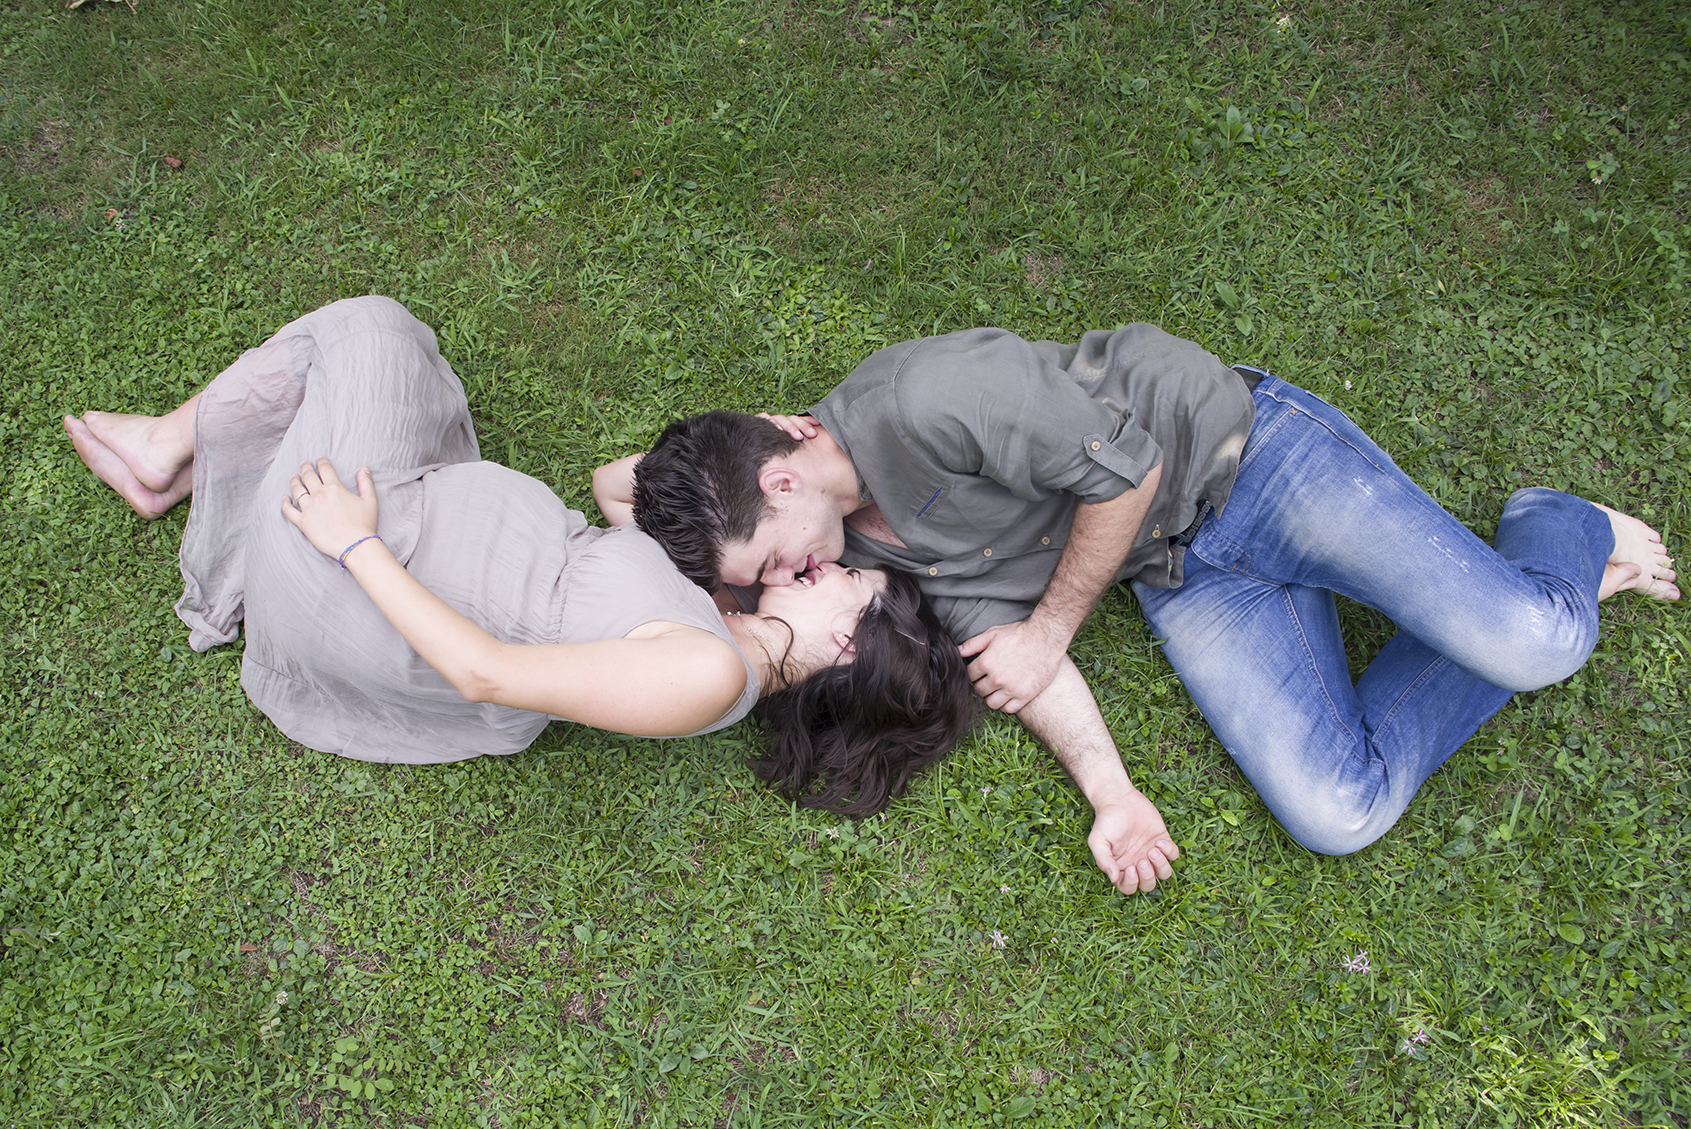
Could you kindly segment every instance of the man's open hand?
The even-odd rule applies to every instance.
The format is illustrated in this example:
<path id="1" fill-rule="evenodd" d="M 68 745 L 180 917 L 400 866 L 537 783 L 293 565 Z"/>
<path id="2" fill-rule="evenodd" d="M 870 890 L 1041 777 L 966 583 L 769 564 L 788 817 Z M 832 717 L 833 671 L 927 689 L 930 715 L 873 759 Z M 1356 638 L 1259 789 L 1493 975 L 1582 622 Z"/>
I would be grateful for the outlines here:
<path id="1" fill-rule="evenodd" d="M 1179 858 L 1179 849 L 1174 843 L 1158 810 L 1143 794 L 1134 789 L 1118 801 L 1099 807 L 1088 840 L 1096 862 L 1114 885 L 1125 895 L 1152 891 L 1159 880 L 1168 880 L 1172 874 L 1171 862 Z"/>
<path id="2" fill-rule="evenodd" d="M 959 649 L 964 657 L 974 657 L 967 671 L 976 691 L 991 708 L 1014 714 L 1044 691 L 1054 678 L 1066 652 L 1068 638 L 1054 638 L 1031 620 L 996 626 L 965 641 Z"/>

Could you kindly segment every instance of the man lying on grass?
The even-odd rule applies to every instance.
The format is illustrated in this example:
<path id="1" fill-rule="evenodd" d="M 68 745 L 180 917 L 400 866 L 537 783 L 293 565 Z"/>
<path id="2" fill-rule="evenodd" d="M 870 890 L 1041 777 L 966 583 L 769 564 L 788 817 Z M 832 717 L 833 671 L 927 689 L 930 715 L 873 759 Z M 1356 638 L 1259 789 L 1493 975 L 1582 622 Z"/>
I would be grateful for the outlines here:
<path id="1" fill-rule="evenodd" d="M 1394 824 L 1422 782 L 1514 694 L 1569 677 L 1595 647 L 1598 602 L 1626 589 L 1669 601 L 1680 597 L 1660 536 L 1639 520 L 1553 489 L 1523 489 L 1507 501 L 1494 547 L 1485 544 L 1404 475 L 1344 414 L 1305 390 L 1250 366 L 1229 367 L 1195 344 L 1143 324 L 1086 334 L 1077 345 L 1026 341 L 1001 329 L 978 329 L 898 344 L 873 354 L 803 418 L 711 412 L 672 423 L 649 453 L 603 467 L 597 478 L 621 478 L 639 524 L 698 585 L 786 585 L 829 561 L 912 572 L 970 663 L 969 675 L 989 706 L 1015 714 L 1051 748 L 1096 810 L 1089 843 L 1099 866 L 1125 895 L 1154 888 L 1180 853 L 1155 806 L 1132 785 L 1093 697 L 1065 650 L 1107 585 L 1129 582 L 1166 654 L 1219 738 L 1284 828 L 1308 849 L 1337 856 L 1366 847 Z M 1336 617 L 1335 592 L 1385 612 L 1401 629 L 1353 686 Z M 802 801 L 816 802 L 813 777 L 800 773 L 779 782 Z"/>

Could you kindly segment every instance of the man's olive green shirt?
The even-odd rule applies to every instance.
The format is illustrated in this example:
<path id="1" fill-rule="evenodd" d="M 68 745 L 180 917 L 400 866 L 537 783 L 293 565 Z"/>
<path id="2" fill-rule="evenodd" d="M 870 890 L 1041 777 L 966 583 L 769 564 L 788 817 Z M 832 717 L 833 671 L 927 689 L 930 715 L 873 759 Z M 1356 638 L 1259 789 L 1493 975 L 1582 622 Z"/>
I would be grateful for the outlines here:
<path id="1" fill-rule="evenodd" d="M 1117 577 L 1166 588 L 1181 585 L 1184 546 L 1172 539 L 1193 524 L 1205 504 L 1219 512 L 1225 504 L 1255 412 L 1249 388 L 1239 375 L 1201 347 L 1145 323 L 1116 330 L 1087 332 L 1077 345 L 1026 341 L 1002 329 L 976 329 L 894 345 L 870 356 L 810 411 L 853 460 L 862 498 L 874 501 L 907 549 L 878 542 L 847 527 L 844 562 L 855 567 L 894 567 L 916 575 L 948 630 L 959 642 L 995 625 L 1027 619 L 1041 598 L 1069 536 L 1077 505 L 1116 499 L 1161 463 L 1162 479 L 1140 533 Z"/>

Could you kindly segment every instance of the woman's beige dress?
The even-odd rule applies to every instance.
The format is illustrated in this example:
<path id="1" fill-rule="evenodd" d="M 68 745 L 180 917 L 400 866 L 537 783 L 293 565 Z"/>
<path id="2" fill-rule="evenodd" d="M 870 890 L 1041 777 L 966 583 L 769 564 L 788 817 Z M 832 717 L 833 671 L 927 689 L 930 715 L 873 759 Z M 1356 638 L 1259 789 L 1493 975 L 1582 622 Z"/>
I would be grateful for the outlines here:
<path id="1" fill-rule="evenodd" d="M 733 642 L 710 598 L 675 570 L 656 543 L 631 527 L 609 531 L 591 526 L 539 481 L 480 457 L 462 385 L 438 350 L 434 333 L 394 300 L 373 296 L 337 302 L 299 318 L 221 373 L 202 394 L 197 409 L 192 507 L 179 554 L 186 589 L 177 607 L 197 651 L 232 641 L 245 621 L 242 685 L 255 704 L 289 737 L 311 748 L 369 761 L 427 763 L 517 752 L 530 744 L 550 720 L 545 714 L 465 700 L 403 640 L 348 573 L 318 551 L 281 514 L 289 480 L 303 462 L 327 454 L 345 482 L 363 466 L 372 468 L 379 496 L 379 533 L 400 562 L 424 585 L 498 638 L 511 643 L 576 643 L 620 637 L 644 622 L 668 621 L 702 628 Z M 757 676 L 748 662 L 746 691 L 732 709 L 703 733 L 738 721 L 758 698 Z"/>

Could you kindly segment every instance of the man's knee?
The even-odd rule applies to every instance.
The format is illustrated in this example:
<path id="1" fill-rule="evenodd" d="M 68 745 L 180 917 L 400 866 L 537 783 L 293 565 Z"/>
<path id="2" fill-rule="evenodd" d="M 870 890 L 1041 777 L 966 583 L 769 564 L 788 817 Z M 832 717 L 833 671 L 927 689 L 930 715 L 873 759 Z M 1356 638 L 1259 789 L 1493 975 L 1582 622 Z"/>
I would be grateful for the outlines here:
<path id="1" fill-rule="evenodd" d="M 1366 822 L 1343 822 L 1319 827 L 1302 826 L 1296 831 L 1282 822 L 1288 835 L 1302 846 L 1314 853 L 1335 857 L 1340 857 L 1357 852 L 1377 841 L 1387 828 L 1374 828 Z"/>
<path id="2" fill-rule="evenodd" d="M 1391 804 L 1383 774 L 1366 770 L 1334 777 L 1324 773 L 1288 774 L 1261 771 L 1262 760 L 1256 761 L 1257 772 L 1246 771 L 1271 814 L 1290 837 L 1311 852 L 1338 857 L 1360 850 L 1375 841 L 1395 822 L 1395 815 L 1386 810 Z M 1292 759 L 1283 754 L 1266 762 L 1284 766 Z"/>
<path id="3" fill-rule="evenodd" d="M 1555 631 L 1533 630 L 1501 633 L 1503 637 L 1488 657 L 1485 668 L 1473 672 L 1493 685 L 1512 692 L 1535 691 L 1570 677 L 1580 669 L 1589 658 L 1597 642 L 1596 624 L 1567 624 Z"/>

